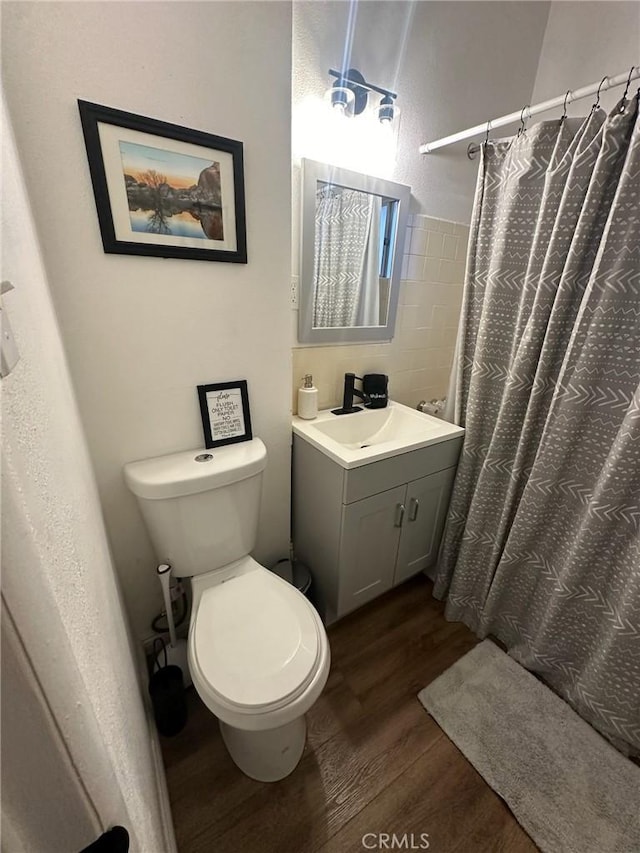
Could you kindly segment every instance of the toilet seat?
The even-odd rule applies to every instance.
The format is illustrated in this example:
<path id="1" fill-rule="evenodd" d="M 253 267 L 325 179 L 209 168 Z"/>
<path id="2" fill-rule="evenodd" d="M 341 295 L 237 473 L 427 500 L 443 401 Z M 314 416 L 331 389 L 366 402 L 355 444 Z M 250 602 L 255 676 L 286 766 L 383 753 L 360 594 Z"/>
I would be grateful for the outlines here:
<path id="1" fill-rule="evenodd" d="M 192 663 L 199 673 L 200 689 L 205 681 L 209 699 L 217 705 L 239 713 L 262 713 L 276 710 L 292 702 L 304 692 L 317 675 L 323 651 L 321 625 L 312 607 L 300 593 L 280 578 L 256 564 L 256 569 L 235 575 L 202 591 L 193 617 L 191 645 Z"/>

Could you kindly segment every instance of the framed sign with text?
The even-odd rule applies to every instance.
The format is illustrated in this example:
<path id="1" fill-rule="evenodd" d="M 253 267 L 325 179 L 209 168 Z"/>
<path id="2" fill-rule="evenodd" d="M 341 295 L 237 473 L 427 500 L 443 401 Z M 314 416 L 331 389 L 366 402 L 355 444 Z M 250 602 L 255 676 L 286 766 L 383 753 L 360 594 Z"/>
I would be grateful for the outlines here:
<path id="1" fill-rule="evenodd" d="M 234 443 L 251 440 L 252 435 L 247 385 L 247 380 L 234 381 L 197 386 L 206 448 L 212 448 Z"/>

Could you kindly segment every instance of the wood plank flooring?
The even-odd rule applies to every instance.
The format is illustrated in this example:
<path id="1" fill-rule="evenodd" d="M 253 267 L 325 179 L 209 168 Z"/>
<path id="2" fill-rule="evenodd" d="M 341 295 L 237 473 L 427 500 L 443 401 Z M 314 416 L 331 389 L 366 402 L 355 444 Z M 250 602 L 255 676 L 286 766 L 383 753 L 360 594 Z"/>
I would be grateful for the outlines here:
<path id="1" fill-rule="evenodd" d="M 307 716 L 308 736 L 304 756 L 292 775 L 277 784 L 258 783 L 244 776 L 231 761 L 223 745 L 216 720 L 190 690 L 188 724 L 181 734 L 162 743 L 179 853 L 362 853 L 364 833 L 414 834 L 414 845 L 421 843 L 420 833 L 428 833 L 431 853 L 530 853 L 537 849 L 499 797 L 489 787 L 417 701 L 417 693 L 476 644 L 476 639 L 462 624 L 445 622 L 442 603 L 432 598 L 430 582 L 420 575 L 328 629 L 332 655 L 331 674 L 323 694 Z"/>

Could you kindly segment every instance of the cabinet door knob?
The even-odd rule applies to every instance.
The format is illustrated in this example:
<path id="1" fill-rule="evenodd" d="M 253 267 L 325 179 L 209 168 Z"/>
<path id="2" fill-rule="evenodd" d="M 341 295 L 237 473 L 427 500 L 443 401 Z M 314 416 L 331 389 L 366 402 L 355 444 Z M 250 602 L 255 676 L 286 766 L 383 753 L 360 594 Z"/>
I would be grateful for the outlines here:
<path id="1" fill-rule="evenodd" d="M 405 512 L 405 508 L 404 504 L 397 504 L 396 509 L 395 527 L 401 528 L 402 526 Z"/>
<path id="2" fill-rule="evenodd" d="M 419 509 L 419 502 L 417 498 L 412 498 L 410 503 L 410 507 L 409 520 L 412 522 L 416 520 L 418 515 Z"/>

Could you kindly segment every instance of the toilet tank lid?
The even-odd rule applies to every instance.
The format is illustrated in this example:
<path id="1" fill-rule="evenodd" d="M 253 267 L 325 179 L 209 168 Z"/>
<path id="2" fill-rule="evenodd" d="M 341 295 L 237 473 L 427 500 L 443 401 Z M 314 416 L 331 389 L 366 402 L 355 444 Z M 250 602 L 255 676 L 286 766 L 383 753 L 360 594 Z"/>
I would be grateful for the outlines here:
<path id="1" fill-rule="evenodd" d="M 138 497 L 153 500 L 165 499 L 195 494 L 228 485 L 258 474 L 264 470 L 267 456 L 265 446 L 259 437 L 247 441 L 208 450 L 199 449 L 128 463 L 124 467 L 125 479 L 130 490 Z"/>

